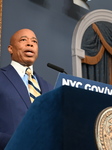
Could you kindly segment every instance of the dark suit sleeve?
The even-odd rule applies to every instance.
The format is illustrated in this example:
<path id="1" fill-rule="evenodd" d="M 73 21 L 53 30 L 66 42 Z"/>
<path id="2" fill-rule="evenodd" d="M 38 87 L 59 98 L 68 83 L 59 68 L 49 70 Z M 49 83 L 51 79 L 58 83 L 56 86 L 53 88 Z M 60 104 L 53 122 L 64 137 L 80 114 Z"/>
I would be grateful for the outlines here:
<path id="1" fill-rule="evenodd" d="M 15 131 L 21 121 L 25 115 L 27 111 L 31 104 L 30 102 L 28 93 L 26 87 L 20 77 L 11 65 L 8 66 L 4 68 L 0 69 L 0 150 L 4 150 L 5 147 Z"/>
<path id="2" fill-rule="evenodd" d="M 5 133 L 1 133 L 0 131 L 0 150 L 4 150 L 4 149 L 11 137 L 11 135 Z"/>

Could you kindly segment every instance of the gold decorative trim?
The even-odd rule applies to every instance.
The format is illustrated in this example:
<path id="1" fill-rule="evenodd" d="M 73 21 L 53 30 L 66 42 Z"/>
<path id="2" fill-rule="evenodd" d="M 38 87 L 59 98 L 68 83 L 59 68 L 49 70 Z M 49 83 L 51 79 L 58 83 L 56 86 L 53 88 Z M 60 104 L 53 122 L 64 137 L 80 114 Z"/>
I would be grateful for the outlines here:
<path id="1" fill-rule="evenodd" d="M 1 54 L 1 40 L 2 28 L 2 0 L 0 0 L 0 56 Z"/>

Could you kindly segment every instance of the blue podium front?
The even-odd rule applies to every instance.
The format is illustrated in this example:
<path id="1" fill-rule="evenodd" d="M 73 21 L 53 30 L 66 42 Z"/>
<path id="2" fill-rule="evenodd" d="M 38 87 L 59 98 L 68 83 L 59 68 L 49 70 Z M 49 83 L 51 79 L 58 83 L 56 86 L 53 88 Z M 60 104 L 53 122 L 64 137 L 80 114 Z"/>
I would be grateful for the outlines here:
<path id="1" fill-rule="evenodd" d="M 5 150 L 97 150 L 95 140 L 95 130 L 94 128 L 96 119 L 98 115 L 103 109 L 112 105 L 112 97 L 108 95 L 90 91 L 79 88 L 72 87 L 68 86 L 62 86 L 60 87 L 55 89 L 37 98 L 36 99 L 29 109 L 27 113 L 6 147 Z"/>

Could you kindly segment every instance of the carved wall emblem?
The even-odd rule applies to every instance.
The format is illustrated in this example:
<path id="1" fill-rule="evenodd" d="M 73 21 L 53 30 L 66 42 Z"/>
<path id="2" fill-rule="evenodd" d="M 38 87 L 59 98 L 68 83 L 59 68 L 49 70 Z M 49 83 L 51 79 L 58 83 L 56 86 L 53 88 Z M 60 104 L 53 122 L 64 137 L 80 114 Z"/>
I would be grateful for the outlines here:
<path id="1" fill-rule="evenodd" d="M 107 107 L 109 108 L 106 108 L 100 112 L 97 118 L 95 126 L 95 133 L 96 143 L 99 150 L 112 150 L 112 107 Z"/>

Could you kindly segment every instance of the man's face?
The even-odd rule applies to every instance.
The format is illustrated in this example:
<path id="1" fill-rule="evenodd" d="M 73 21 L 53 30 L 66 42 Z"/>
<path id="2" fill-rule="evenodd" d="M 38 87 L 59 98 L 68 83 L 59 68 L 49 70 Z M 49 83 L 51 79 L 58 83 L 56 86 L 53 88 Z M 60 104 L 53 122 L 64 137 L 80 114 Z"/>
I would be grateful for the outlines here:
<path id="1" fill-rule="evenodd" d="M 12 60 L 13 60 L 23 65 L 28 66 L 32 65 L 35 61 L 38 56 L 38 41 L 33 31 L 32 31 L 28 29 L 24 29 L 17 31 L 12 37 L 10 43 L 10 44 L 8 48 L 8 50 L 11 55 Z"/>

